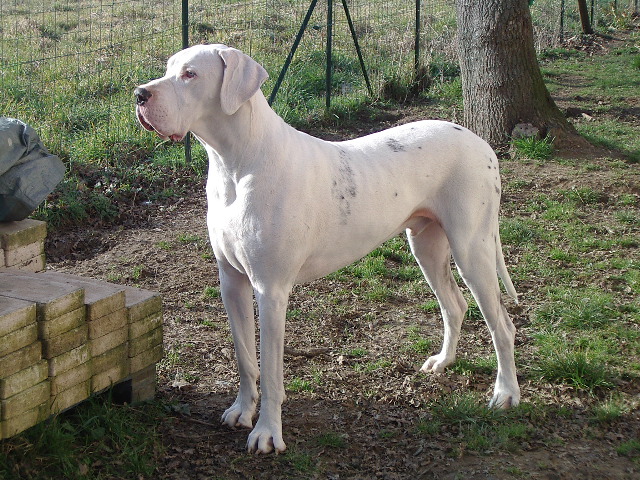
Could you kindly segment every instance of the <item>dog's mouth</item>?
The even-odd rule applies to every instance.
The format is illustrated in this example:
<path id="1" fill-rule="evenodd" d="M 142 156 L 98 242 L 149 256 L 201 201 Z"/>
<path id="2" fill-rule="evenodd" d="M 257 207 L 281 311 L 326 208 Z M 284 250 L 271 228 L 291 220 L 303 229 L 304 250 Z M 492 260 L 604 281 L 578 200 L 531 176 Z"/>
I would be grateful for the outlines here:
<path id="1" fill-rule="evenodd" d="M 185 134 L 176 134 L 168 135 L 161 132 L 154 127 L 151 123 L 146 120 L 139 107 L 137 107 L 136 112 L 139 123 L 148 131 L 154 132 L 163 139 L 165 140 L 169 139 L 175 142 L 179 142 L 184 138 Z"/>

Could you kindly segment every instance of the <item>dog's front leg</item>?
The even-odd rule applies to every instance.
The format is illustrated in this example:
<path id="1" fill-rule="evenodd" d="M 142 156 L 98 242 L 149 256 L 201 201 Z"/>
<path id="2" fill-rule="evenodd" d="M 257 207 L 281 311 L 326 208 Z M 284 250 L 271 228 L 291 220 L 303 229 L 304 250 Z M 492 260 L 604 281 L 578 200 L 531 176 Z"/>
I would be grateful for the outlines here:
<path id="1" fill-rule="evenodd" d="M 286 447 L 282 437 L 281 405 L 285 399 L 283 375 L 283 362 L 285 323 L 286 312 L 290 289 L 271 289 L 266 292 L 256 291 L 256 297 L 258 305 L 260 325 L 260 383 L 262 395 L 259 418 L 248 439 L 248 450 L 253 453 L 268 453 L 274 450 L 278 453 L 284 452 Z"/>
<path id="2" fill-rule="evenodd" d="M 253 418 L 255 414 L 258 397 L 258 393 L 256 384 L 258 376 L 258 366 L 256 357 L 255 334 L 255 327 L 253 307 L 253 290 L 248 277 L 223 262 L 219 262 L 222 299 L 228 315 L 233 338 L 240 379 L 240 388 L 236 399 L 232 406 L 226 410 L 222 416 L 222 422 L 231 427 L 241 426 L 249 428 L 253 427 Z"/>

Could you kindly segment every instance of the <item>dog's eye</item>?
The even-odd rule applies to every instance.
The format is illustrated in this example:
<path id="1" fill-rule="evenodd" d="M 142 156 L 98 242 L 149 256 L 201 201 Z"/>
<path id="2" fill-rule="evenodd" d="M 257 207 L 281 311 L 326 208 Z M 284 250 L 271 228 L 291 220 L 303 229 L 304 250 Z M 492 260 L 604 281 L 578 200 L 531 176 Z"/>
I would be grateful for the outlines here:
<path id="1" fill-rule="evenodd" d="M 194 71 L 190 70 L 185 70 L 183 74 L 184 77 L 187 78 L 192 78 L 196 77 L 196 73 Z"/>

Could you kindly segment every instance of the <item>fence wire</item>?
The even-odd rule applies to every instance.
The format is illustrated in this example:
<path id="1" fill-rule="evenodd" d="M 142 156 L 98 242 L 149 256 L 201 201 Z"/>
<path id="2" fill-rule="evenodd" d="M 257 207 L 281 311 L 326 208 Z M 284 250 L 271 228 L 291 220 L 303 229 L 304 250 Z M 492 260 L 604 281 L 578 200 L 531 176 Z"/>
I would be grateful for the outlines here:
<path id="1" fill-rule="evenodd" d="M 63 157 L 80 142 L 90 143 L 97 138 L 109 138 L 122 144 L 135 143 L 139 132 L 132 114 L 132 89 L 136 85 L 161 75 L 167 58 L 182 47 L 181 1 L 174 0 L 0 0 L 0 115 L 20 118 L 36 127 L 51 150 L 62 152 Z M 188 31 L 190 43 L 224 43 L 241 49 L 263 64 L 271 76 L 264 90 L 269 94 L 307 13 L 312 0 L 191 0 L 188 4 Z M 416 34 L 416 0 L 346 0 L 375 96 L 385 93 L 386 89 L 412 81 L 414 77 Z M 327 0 L 319 0 L 276 101 L 276 109 L 286 118 L 294 113 L 299 117 L 324 101 L 327 33 Z M 418 37 L 420 48 L 419 63 L 433 75 L 444 75 L 446 64 L 457 62 L 455 0 L 421 0 Z M 368 94 L 341 0 L 334 0 L 331 24 L 333 32 L 333 75 L 331 93 L 340 108 L 347 108 L 353 96 Z M 580 21 L 575 0 L 534 0 L 531 5 L 538 49 L 552 47 L 580 33 Z M 638 9 L 638 0 L 587 0 L 595 28 L 622 21 Z"/>

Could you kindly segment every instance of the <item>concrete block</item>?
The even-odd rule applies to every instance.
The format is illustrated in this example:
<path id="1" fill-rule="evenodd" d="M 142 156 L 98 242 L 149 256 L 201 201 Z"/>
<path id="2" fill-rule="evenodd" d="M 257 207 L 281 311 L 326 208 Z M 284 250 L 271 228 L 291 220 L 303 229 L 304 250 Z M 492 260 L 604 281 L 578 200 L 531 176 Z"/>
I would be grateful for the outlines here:
<path id="1" fill-rule="evenodd" d="M 50 400 L 50 410 L 52 414 L 57 414 L 85 400 L 90 396 L 90 381 L 86 379 L 86 381 L 79 383 L 64 391 L 52 396 Z"/>
<path id="2" fill-rule="evenodd" d="M 10 333 L 36 321 L 36 304 L 32 302 L 27 302 L 22 300 L 0 296 L 0 339 Z"/>
<path id="3" fill-rule="evenodd" d="M 107 370 L 96 374 L 91 379 L 91 392 L 96 393 L 111 387 L 129 376 L 129 366 L 126 361 L 113 366 Z"/>
<path id="4" fill-rule="evenodd" d="M 146 350 L 150 350 L 157 345 L 162 345 L 162 328 L 156 328 L 156 329 L 142 335 L 137 338 L 129 340 L 129 356 L 132 357 L 139 355 Z"/>
<path id="5" fill-rule="evenodd" d="M 56 396 L 80 383 L 88 381 L 92 375 L 92 365 L 90 361 L 72 368 L 61 374 L 50 378 L 51 388 L 51 395 Z"/>
<path id="6" fill-rule="evenodd" d="M 5 267 L 12 267 L 23 264 L 36 257 L 38 257 L 44 254 L 44 243 L 43 239 L 27 245 L 20 246 L 10 250 L 5 250 Z"/>
<path id="7" fill-rule="evenodd" d="M 57 272 L 47 272 L 43 274 L 52 281 L 66 283 L 78 287 L 83 288 L 85 292 L 84 302 L 87 309 L 87 321 L 93 321 L 111 313 L 125 308 L 125 287 L 89 278 L 84 278 L 69 274 Z"/>
<path id="8" fill-rule="evenodd" d="M 68 284 L 50 281 L 45 281 L 42 275 L 35 273 L 24 272 L 12 269 L 0 270 L 0 292 L 5 296 L 33 302 L 37 304 L 38 321 L 43 321 L 55 318 L 68 312 L 82 307 L 84 303 L 84 289 Z"/>
<path id="9" fill-rule="evenodd" d="M 90 340 L 89 345 L 90 351 L 92 356 L 95 357 L 108 351 L 126 342 L 128 337 L 128 327 L 126 326 L 101 337 Z"/>
<path id="10" fill-rule="evenodd" d="M 158 312 L 150 315 L 138 321 L 129 324 L 129 338 L 134 339 L 153 330 L 162 326 L 162 322 L 163 318 L 162 312 Z"/>
<path id="11" fill-rule="evenodd" d="M 0 420 L 0 439 L 7 438 L 16 435 L 29 428 L 45 420 L 50 416 L 49 401 L 47 401 L 24 412 L 19 415 L 6 420 Z"/>
<path id="12" fill-rule="evenodd" d="M 92 368 L 94 373 L 96 374 L 110 369 L 117 365 L 123 364 L 128 365 L 129 361 L 128 354 L 128 343 L 124 343 L 110 350 L 92 358 Z"/>
<path id="13" fill-rule="evenodd" d="M 147 401 L 154 398 L 157 386 L 157 378 L 155 363 L 137 372 L 136 372 L 131 375 L 132 403 Z"/>
<path id="14" fill-rule="evenodd" d="M 29 324 L 29 325 L 14 331 L 2 337 L 0 343 L 0 358 L 37 342 L 37 324 Z"/>
<path id="15" fill-rule="evenodd" d="M 5 250 L 13 250 L 22 246 L 29 245 L 45 239 L 47 231 L 45 222 L 31 219 L 24 219 L 24 220 L 12 222 L 0 222 L 0 247 Z"/>
<path id="16" fill-rule="evenodd" d="M 4 378 L 0 378 L 0 399 L 7 399 L 19 393 L 32 387 L 48 378 L 48 363 L 44 360 L 35 363 L 26 368 Z"/>
<path id="17" fill-rule="evenodd" d="M 162 311 L 162 298 L 158 293 L 142 289 L 138 289 L 131 287 L 125 287 L 126 303 L 126 307 L 128 310 L 128 319 L 130 324 L 141 320 L 151 315 Z"/>
<path id="18" fill-rule="evenodd" d="M 85 307 L 81 307 L 54 318 L 37 322 L 38 326 L 39 338 L 43 340 L 55 337 L 81 326 L 85 323 Z"/>
<path id="19" fill-rule="evenodd" d="M 88 328 L 86 324 L 84 324 L 55 337 L 42 340 L 43 352 L 43 357 L 49 359 L 56 357 L 87 342 L 88 338 Z"/>
<path id="20" fill-rule="evenodd" d="M 161 360 L 163 356 L 163 345 L 157 345 L 151 349 L 145 351 L 136 356 L 130 358 L 130 372 L 133 373 L 138 372 L 153 364 L 154 364 Z"/>
<path id="21" fill-rule="evenodd" d="M 84 343 L 77 347 L 49 359 L 49 376 L 52 377 L 59 375 L 77 366 L 88 362 L 91 357 L 88 344 Z"/>
<path id="22" fill-rule="evenodd" d="M 95 339 L 101 337 L 124 327 L 128 327 L 127 316 L 127 310 L 123 308 L 96 319 L 94 319 L 88 322 L 89 334 L 89 339 Z"/>
<path id="23" fill-rule="evenodd" d="M 45 254 L 41 254 L 26 261 L 11 267 L 13 269 L 17 269 L 25 272 L 36 273 L 44 271 L 46 267 L 46 258 Z"/>
<path id="24" fill-rule="evenodd" d="M 41 360 L 42 356 L 42 349 L 41 342 L 37 341 L 27 345 L 27 346 L 0 358 L 0 378 L 7 377 L 28 367 L 35 364 Z M 0 342 L 4 342 L 4 338 L 0 338 Z"/>
<path id="25" fill-rule="evenodd" d="M 0 400 L 1 408 L 1 419 L 6 420 L 18 416 L 39 405 L 48 401 L 50 396 L 50 384 L 48 379 L 36 385 L 6 399 Z"/>

